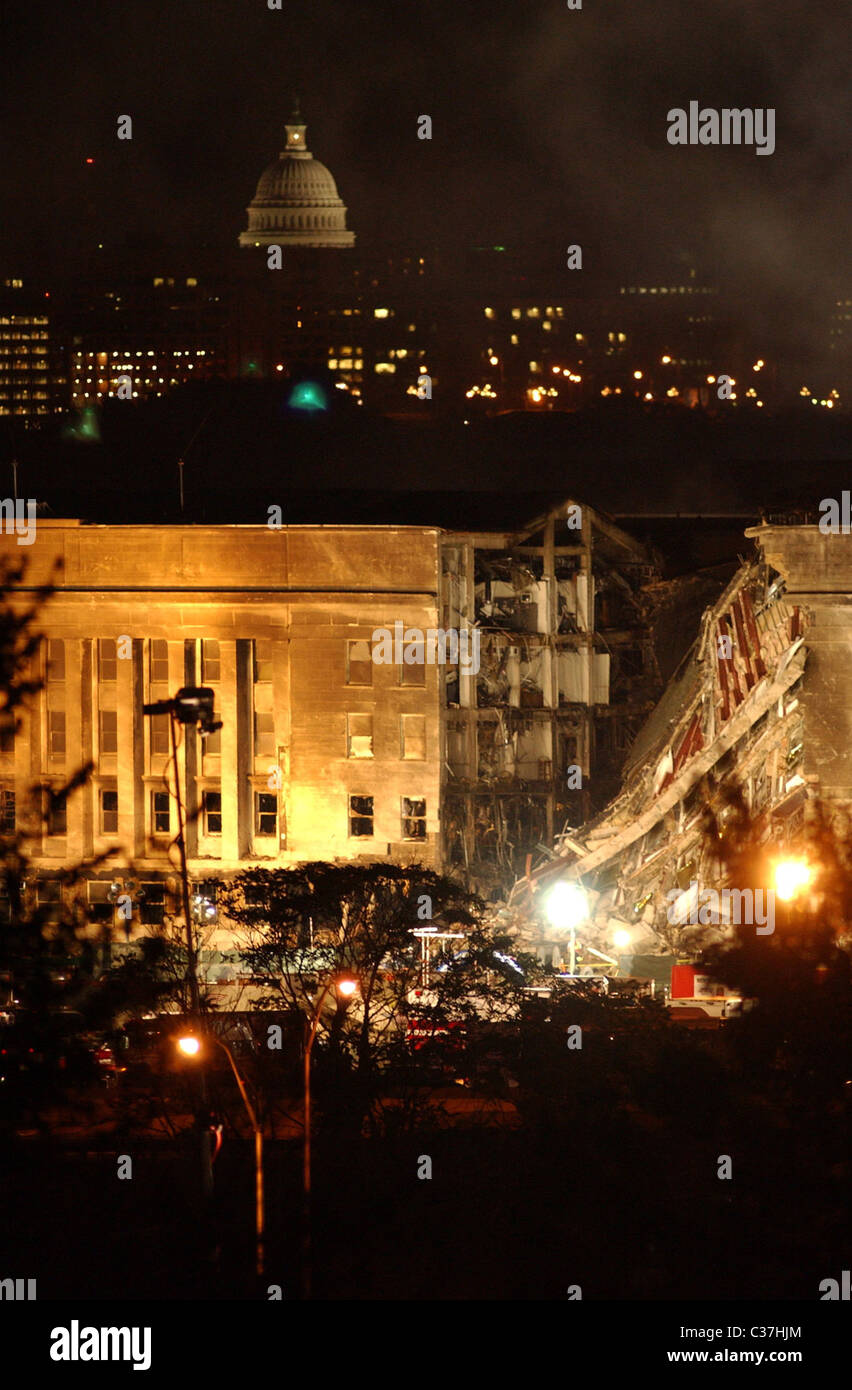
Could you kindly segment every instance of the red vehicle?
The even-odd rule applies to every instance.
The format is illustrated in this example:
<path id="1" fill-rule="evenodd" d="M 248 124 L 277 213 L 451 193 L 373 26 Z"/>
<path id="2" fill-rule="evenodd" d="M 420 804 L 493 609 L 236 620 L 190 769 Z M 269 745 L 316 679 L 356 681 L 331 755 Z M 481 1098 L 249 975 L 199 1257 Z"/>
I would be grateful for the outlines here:
<path id="1" fill-rule="evenodd" d="M 439 1023 L 426 1019 L 409 1018 L 406 1033 L 406 1042 L 414 1052 L 430 1046 L 454 1052 L 462 1051 L 464 1044 L 464 1023 L 458 1020 L 452 1020 L 447 1023 Z"/>

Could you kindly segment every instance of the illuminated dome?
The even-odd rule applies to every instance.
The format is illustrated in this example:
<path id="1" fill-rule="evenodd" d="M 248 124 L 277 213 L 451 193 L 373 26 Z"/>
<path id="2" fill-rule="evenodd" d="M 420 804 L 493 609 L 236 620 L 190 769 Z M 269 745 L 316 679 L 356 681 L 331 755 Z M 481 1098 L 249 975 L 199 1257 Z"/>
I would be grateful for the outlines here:
<path id="1" fill-rule="evenodd" d="M 297 101 L 294 113 L 286 125 L 287 145 L 276 160 L 261 175 L 254 198 L 248 209 L 248 229 L 240 235 L 239 244 L 243 247 L 267 245 L 322 247 L 353 247 L 355 240 L 354 234 L 346 229 L 346 208 L 338 194 L 334 178 L 326 166 L 314 159 L 306 147 L 305 126 L 301 118 Z"/>

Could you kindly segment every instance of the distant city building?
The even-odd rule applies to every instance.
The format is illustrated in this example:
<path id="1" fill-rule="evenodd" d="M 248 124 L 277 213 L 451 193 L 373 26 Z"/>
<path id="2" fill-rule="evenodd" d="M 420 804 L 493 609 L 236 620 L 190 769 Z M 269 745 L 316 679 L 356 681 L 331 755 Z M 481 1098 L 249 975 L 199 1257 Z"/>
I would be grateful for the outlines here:
<path id="1" fill-rule="evenodd" d="M 18 277 L 9 277 L 0 286 L 0 416 L 10 416 L 25 427 L 43 423 L 47 418 L 67 411 L 69 391 L 67 359 L 56 329 L 55 317 L 48 294 L 35 292 Z"/>

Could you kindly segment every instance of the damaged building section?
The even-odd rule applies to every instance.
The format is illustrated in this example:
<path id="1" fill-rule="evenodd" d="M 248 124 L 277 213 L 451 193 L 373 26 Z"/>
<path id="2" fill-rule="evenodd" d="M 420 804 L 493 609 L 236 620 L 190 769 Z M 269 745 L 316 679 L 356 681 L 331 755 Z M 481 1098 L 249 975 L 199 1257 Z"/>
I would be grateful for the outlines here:
<path id="1" fill-rule="evenodd" d="M 661 687 L 642 587 L 659 576 L 648 550 L 591 507 L 566 500 L 515 533 L 447 533 L 442 540 L 442 621 L 446 628 L 478 627 L 481 647 L 478 672 L 446 667 L 444 792 L 442 823 L 445 863 L 490 897 L 509 890 L 536 845 L 550 845 L 566 821 L 578 825 L 608 801 L 627 751 Z"/>
<path id="2" fill-rule="evenodd" d="M 727 933 L 731 895 L 721 895 L 722 911 L 698 920 L 694 909 L 700 887 L 726 888 L 724 867 L 706 837 L 704 810 L 712 804 L 723 827 L 735 791 L 764 828 L 768 841 L 793 841 L 801 830 L 809 797 L 847 804 L 852 783 L 846 758 L 831 748 L 848 725 L 850 591 L 852 587 L 852 546 L 847 538 L 821 536 L 816 527 L 779 528 L 762 525 L 745 533 L 757 542 L 757 559 L 742 565 L 718 601 L 705 612 L 698 636 L 629 753 L 621 792 L 599 817 L 556 838 L 554 855 L 515 883 L 505 916 L 512 919 L 520 937 L 558 965 L 567 960 L 566 932 L 548 923 L 547 893 L 559 879 L 580 882 L 588 903 L 588 918 L 578 928 L 578 960 L 587 972 L 602 955 L 618 962 L 622 973 L 655 973 L 653 964 L 640 971 L 638 958 L 694 959 L 703 946 Z M 832 739 L 825 723 L 832 700 L 837 729 Z"/>

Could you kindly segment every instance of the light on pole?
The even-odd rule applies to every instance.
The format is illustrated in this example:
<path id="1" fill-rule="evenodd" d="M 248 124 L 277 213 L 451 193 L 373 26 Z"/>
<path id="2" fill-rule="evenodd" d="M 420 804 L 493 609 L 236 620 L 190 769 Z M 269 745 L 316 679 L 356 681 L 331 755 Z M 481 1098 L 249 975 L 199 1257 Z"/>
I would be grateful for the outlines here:
<path id="1" fill-rule="evenodd" d="M 187 971 L 193 1014 L 197 1017 L 200 1012 L 200 1003 L 196 955 L 193 937 L 185 836 L 185 821 L 177 753 L 177 724 L 199 727 L 203 737 L 223 727 L 221 721 L 214 721 L 214 691 L 209 687 L 183 687 L 172 699 L 158 701 L 143 705 L 143 714 L 152 716 L 165 714 L 169 716 L 178 830 L 176 841 L 179 853 L 183 912 L 188 959 Z"/>
<path id="2" fill-rule="evenodd" d="M 578 925 L 589 919 L 589 902 L 587 894 L 580 884 L 572 881 L 559 880 L 550 891 L 545 901 L 545 912 L 550 923 L 556 930 L 570 930 L 570 977 L 576 977 L 576 930 Z"/>
<path id="3" fill-rule="evenodd" d="M 245 1085 L 230 1048 L 220 1039 L 212 1034 L 206 1034 L 205 1038 L 221 1048 L 227 1056 L 239 1089 L 254 1135 L 255 1157 L 255 1267 L 258 1278 L 264 1274 L 265 1254 L 265 1222 L 263 1148 L 263 1132 L 255 1110 L 250 1101 Z M 177 1039 L 177 1045 L 182 1054 L 188 1057 L 201 1059 L 203 1055 L 201 1040 L 195 1035 L 187 1035 Z"/>
<path id="4" fill-rule="evenodd" d="M 344 1000 L 351 999 L 358 991 L 358 981 L 350 975 L 337 975 L 330 978 L 323 987 L 311 1019 L 304 1055 L 303 1172 L 303 1235 L 302 1258 L 302 1284 L 303 1298 L 311 1298 L 312 1280 L 311 1219 L 311 1107 L 310 1072 L 312 1050 L 325 998 L 333 987 Z"/>

